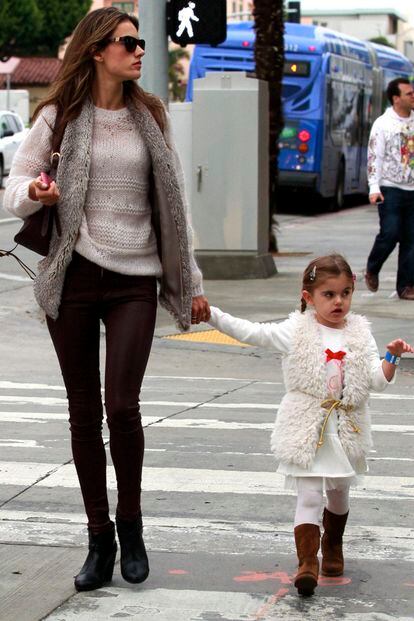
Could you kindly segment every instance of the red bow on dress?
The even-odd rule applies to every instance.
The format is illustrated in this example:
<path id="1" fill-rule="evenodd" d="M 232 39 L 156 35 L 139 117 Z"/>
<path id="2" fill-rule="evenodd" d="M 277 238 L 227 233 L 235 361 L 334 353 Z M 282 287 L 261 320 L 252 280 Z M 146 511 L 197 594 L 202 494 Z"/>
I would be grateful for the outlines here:
<path id="1" fill-rule="evenodd" d="M 342 360 L 346 354 L 346 352 L 340 351 L 336 352 L 332 352 L 329 348 L 325 350 L 326 356 L 327 354 L 326 362 L 330 362 L 329 361 L 334 359 L 338 360 Z"/>

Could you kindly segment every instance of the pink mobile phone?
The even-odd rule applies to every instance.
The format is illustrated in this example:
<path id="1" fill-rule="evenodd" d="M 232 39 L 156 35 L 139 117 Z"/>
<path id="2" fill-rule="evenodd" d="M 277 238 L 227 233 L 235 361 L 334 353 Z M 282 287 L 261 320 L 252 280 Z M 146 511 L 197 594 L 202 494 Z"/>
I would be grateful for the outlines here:
<path id="1" fill-rule="evenodd" d="M 42 172 L 40 173 L 41 181 L 49 187 L 52 181 L 52 180 L 48 174 L 44 172 Z"/>

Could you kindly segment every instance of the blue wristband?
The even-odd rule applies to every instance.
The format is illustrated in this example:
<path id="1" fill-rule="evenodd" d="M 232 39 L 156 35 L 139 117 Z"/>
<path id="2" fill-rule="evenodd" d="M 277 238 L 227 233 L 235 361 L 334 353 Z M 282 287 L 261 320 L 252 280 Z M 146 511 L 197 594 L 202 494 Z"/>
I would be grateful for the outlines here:
<path id="1" fill-rule="evenodd" d="M 393 355 L 388 351 L 387 351 L 384 359 L 391 364 L 398 366 L 400 363 L 400 357 L 395 355 Z"/>

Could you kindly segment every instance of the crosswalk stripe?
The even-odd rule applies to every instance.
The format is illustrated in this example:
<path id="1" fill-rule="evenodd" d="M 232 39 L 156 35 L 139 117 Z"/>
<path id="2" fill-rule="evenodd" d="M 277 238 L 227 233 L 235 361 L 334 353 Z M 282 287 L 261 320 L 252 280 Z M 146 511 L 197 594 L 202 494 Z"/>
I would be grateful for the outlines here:
<path id="1" fill-rule="evenodd" d="M 276 382 L 262 381 L 255 379 L 236 378 L 210 377 L 205 377 L 155 376 L 147 375 L 144 379 L 144 383 L 151 383 L 152 380 L 176 380 L 194 382 L 200 381 L 207 382 L 215 382 L 219 383 L 228 381 L 243 384 L 266 385 L 283 386 L 282 382 Z M 14 382 L 2 380 L 0 383 L 0 389 L 13 390 L 38 390 L 65 391 L 65 387 L 61 385 L 54 385 L 35 383 L 28 383 Z M 393 393 L 387 392 L 379 393 L 374 392 L 370 393 L 370 398 L 376 400 L 414 400 L 414 394 Z"/>
<path id="2" fill-rule="evenodd" d="M 38 444 L 37 441 L 29 439 L 4 438 L 3 438 L 0 438 L 0 447 L 28 448 L 44 448 L 43 446 Z"/>
<path id="3" fill-rule="evenodd" d="M 105 587 L 105 596 L 87 598 L 88 604 L 84 604 L 84 596 L 79 594 L 46 617 L 44 621 L 78 621 L 80 609 L 83 621 L 111 621 L 117 617 L 129 617 L 138 619 L 150 619 L 154 618 L 158 621 L 188 621 L 198 619 L 243 619 L 247 621 L 275 621 L 275 619 L 287 619 L 291 621 L 301 621 L 305 618 L 314 621 L 322 619 L 333 618 L 334 611 L 340 610 L 341 619 L 345 621 L 412 621 L 412 617 L 395 616 L 394 614 L 371 612 L 345 612 L 344 607 L 344 598 L 340 596 L 324 595 L 324 586 L 332 587 L 332 581 L 320 579 L 317 597 L 313 597 L 311 610 L 298 605 L 298 599 L 291 584 L 291 579 L 283 574 L 276 572 L 270 584 L 274 591 L 272 595 L 261 593 L 247 593 L 232 591 L 220 591 L 188 589 L 170 589 L 145 587 L 139 591 L 139 599 L 136 591 L 116 586 Z M 346 599 L 347 604 L 352 608 L 360 605 L 360 600 Z"/>
<path id="4" fill-rule="evenodd" d="M 256 495 L 294 495 L 294 492 L 284 490 L 284 477 L 273 472 L 231 470 L 233 471 L 200 469 L 143 467 L 143 490 L 148 491 L 160 491 L 169 493 L 196 493 Z M 2 462 L 0 464 L 0 485 L 13 485 L 26 487 L 33 485 L 52 488 L 56 487 L 75 488 L 79 486 L 74 466 L 70 464 L 65 465 L 31 462 Z M 414 498 L 414 477 L 372 476 L 365 476 L 360 484 L 351 489 L 351 496 L 367 499 L 391 499 L 395 501 L 404 501 Z M 113 467 L 108 467 L 108 488 L 116 490 L 116 481 Z"/>
<path id="5" fill-rule="evenodd" d="M 144 427 L 157 424 L 157 428 L 183 428 L 200 429 L 223 430 L 253 430 L 266 431 L 273 430 L 273 422 L 255 423 L 231 421 L 225 421 L 217 419 L 189 418 L 182 419 L 176 418 L 164 418 L 161 416 L 142 416 L 142 422 Z M 0 422 L 35 422 L 55 420 L 67 420 L 68 414 L 41 412 L 20 412 L 0 411 Z M 373 424 L 372 428 L 374 432 L 404 433 L 414 433 L 414 425 L 397 424 L 393 425 L 383 424 Z M 141 404 L 147 407 L 154 405 L 153 401 Z"/>
<path id="6" fill-rule="evenodd" d="M 9 422 L 24 423 L 28 422 L 41 423 L 46 423 L 52 420 L 61 420 L 68 421 L 68 413 L 48 412 L 32 412 L 10 411 L 0 411 L 0 423 L 5 422 Z"/>
<path id="7" fill-rule="evenodd" d="M 112 586 L 104 588 L 107 598 L 92 601 L 82 608 L 82 621 L 104 621 L 127 615 L 132 618 L 150 619 L 156 615 L 157 621 L 188 621 L 192 619 L 244 619 L 248 621 L 267 621 L 263 615 L 258 616 L 259 611 L 267 602 L 269 597 L 263 594 L 250 594 L 246 593 L 188 589 L 169 590 L 161 588 L 140 590 L 138 599 L 136 592 Z M 61 607 L 46 617 L 45 621 L 61 620 L 63 618 L 67 621 L 78 621 L 80 612 L 76 610 L 76 599 L 70 603 Z M 208 617 L 204 617 L 207 611 Z"/>
<path id="8" fill-rule="evenodd" d="M 215 376 L 206 377 L 200 376 L 173 376 L 167 375 L 163 376 L 157 375 L 148 375 L 150 374 L 144 376 L 144 383 L 150 383 L 154 380 L 170 380 L 174 381 L 178 380 L 191 383 L 200 381 L 209 383 L 214 382 L 220 383 L 225 382 L 235 382 L 241 384 L 247 384 L 281 386 L 282 382 L 267 381 L 250 378 L 238 378 Z M 65 387 L 62 385 L 53 385 L 40 383 L 17 382 L 2 380 L 0 380 L 0 389 L 42 390 L 65 391 Z"/>
<path id="9" fill-rule="evenodd" d="M 0 272 L 0 279 L 12 281 L 21 282 L 25 282 L 29 283 L 33 282 L 31 278 L 19 275 L 13 275 L 5 273 Z"/>
<path id="10" fill-rule="evenodd" d="M 144 517 L 145 529 L 145 539 L 149 550 L 187 553 L 202 552 L 211 554 L 222 553 L 234 555 L 275 553 L 285 555 L 294 554 L 292 528 L 292 523 L 278 523 L 241 521 L 214 521 L 200 518 L 154 517 Z M 87 538 L 85 514 L 54 513 L 0 510 L 0 542 L 7 543 L 31 544 L 35 541 L 39 545 L 74 546 L 85 545 Z M 347 548 L 347 558 L 379 560 L 386 559 L 402 559 L 406 561 L 414 561 L 414 541 L 413 528 L 386 527 L 349 524 L 346 529 L 345 544 Z M 348 542 L 352 541 L 352 548 L 348 547 Z"/>
<path id="11" fill-rule="evenodd" d="M 272 410 L 276 411 L 279 407 L 281 403 L 256 403 L 242 402 L 238 403 L 216 402 L 171 401 L 163 400 L 140 400 L 141 406 L 179 407 L 189 408 L 214 409 L 229 409 L 242 410 L 246 409 L 257 410 Z M 21 405 L 30 404 L 36 404 L 44 406 L 67 406 L 67 398 L 49 397 L 21 396 L 13 395 L 0 395 L 0 403 Z M 395 396 L 392 398 L 401 399 L 408 399 L 409 397 Z"/>

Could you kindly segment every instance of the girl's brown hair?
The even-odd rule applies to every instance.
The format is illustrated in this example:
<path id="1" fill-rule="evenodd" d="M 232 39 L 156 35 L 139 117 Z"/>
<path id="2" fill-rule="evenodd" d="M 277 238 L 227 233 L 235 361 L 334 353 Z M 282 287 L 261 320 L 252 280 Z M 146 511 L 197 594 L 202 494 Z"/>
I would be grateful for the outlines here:
<path id="1" fill-rule="evenodd" d="M 55 105 L 58 113 L 58 127 L 53 128 L 56 135 L 62 134 L 67 123 L 78 116 L 86 99 L 90 97 L 95 74 L 93 55 L 107 45 L 107 41 L 119 24 L 129 20 L 138 31 L 139 23 L 136 17 L 113 7 L 94 10 L 85 16 L 78 24 L 67 47 L 59 74 L 52 86 L 47 97 L 37 107 L 34 114 L 35 119 L 44 106 Z M 162 101 L 154 95 L 146 92 L 133 80 L 123 81 L 124 97 L 125 101 L 130 102 L 137 107 L 142 103 L 148 108 L 162 131 L 165 129 L 166 119 L 165 111 Z"/>
<path id="2" fill-rule="evenodd" d="M 352 290 L 354 287 L 354 275 L 349 264 L 343 256 L 338 254 L 330 254 L 332 255 L 322 256 L 315 259 L 310 262 L 303 273 L 302 288 L 312 294 L 313 290 L 322 284 L 327 278 L 337 277 L 344 274 L 349 278 L 352 283 Z M 307 305 L 305 299 L 301 297 L 301 312 L 305 312 Z"/>

